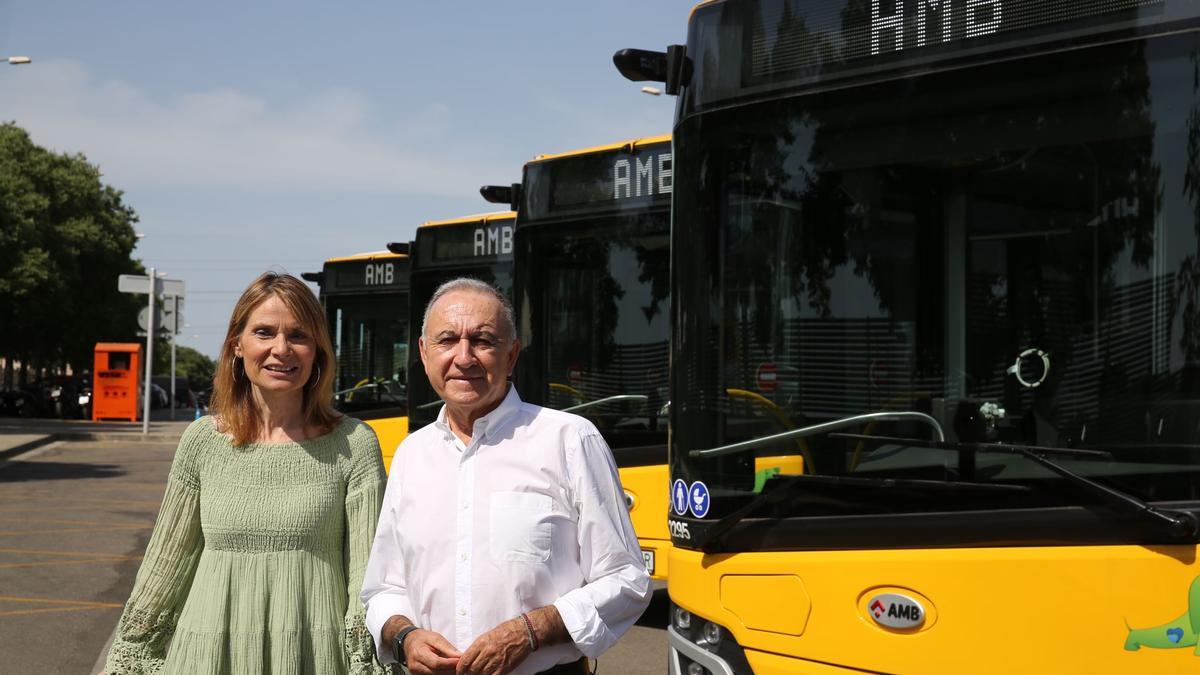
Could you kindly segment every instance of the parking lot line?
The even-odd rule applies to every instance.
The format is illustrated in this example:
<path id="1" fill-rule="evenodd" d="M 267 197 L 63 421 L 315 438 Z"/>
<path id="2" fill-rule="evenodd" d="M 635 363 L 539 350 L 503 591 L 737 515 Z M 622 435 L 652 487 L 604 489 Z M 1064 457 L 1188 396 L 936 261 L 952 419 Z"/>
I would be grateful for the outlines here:
<path id="1" fill-rule="evenodd" d="M 106 525 L 101 527 L 81 528 L 66 528 L 35 530 L 15 531 L 4 531 L 0 532 L 0 537 L 7 536 L 39 535 L 43 534 L 60 533 L 87 532 L 100 532 L 144 529 L 148 529 L 152 528 L 152 524 L 144 525 L 128 525 L 112 526 Z"/>
<path id="2" fill-rule="evenodd" d="M 93 557 L 97 555 L 122 555 L 120 554 L 109 554 L 97 552 L 87 552 L 59 551 L 36 549 L 0 548 L 0 553 L 18 553 L 47 555 L 78 556 Z M 4 597 L 0 595 L 0 600 Z"/>
<path id="3" fill-rule="evenodd" d="M 47 523 L 77 525 L 131 526 L 147 524 L 147 521 L 132 521 L 110 522 L 102 520 L 59 519 L 25 518 L 21 522 Z M 148 524 L 154 524 L 150 520 Z"/>
<path id="4" fill-rule="evenodd" d="M 50 561 L 30 563 L 16 563 L 0 564 L 0 569 L 28 568 L 71 565 L 77 565 L 135 560 L 140 560 L 143 556 L 104 556 L 90 559 Z"/>
<path id="5" fill-rule="evenodd" d="M 7 603 L 16 603 L 50 605 L 50 607 L 45 607 L 25 609 L 0 610 L 0 617 L 14 616 L 58 612 L 68 612 L 99 609 L 115 609 L 123 606 L 115 603 L 98 602 L 82 600 L 65 600 L 49 598 L 10 596 L 0 596 L 0 604 Z"/>
<path id="6" fill-rule="evenodd" d="M 122 605 L 113 605 L 109 607 L 83 606 L 66 607 L 44 608 L 37 609 L 8 611 L 9 612 L 0 611 L 0 617 L 16 616 L 56 612 L 68 612 L 88 610 L 120 608 Z"/>
<path id="7" fill-rule="evenodd" d="M 47 598 L 28 597 L 16 596 L 0 596 L 0 603 L 5 602 L 13 602 L 43 604 L 54 604 L 103 607 L 119 607 L 119 604 L 81 600 L 66 600 Z"/>

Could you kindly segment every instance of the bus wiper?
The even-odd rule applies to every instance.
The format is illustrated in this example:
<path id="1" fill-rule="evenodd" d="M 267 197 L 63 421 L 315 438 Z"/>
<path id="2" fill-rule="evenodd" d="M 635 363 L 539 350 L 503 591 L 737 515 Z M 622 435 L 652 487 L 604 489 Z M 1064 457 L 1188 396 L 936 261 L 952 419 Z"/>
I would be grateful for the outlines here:
<path id="1" fill-rule="evenodd" d="M 1094 456 L 1111 458 L 1111 453 L 1095 450 L 1068 448 L 1055 448 L 1003 443 L 970 443 L 935 441 L 844 433 L 844 437 L 867 439 L 905 445 L 909 447 L 924 447 L 973 452 L 1004 452 L 1021 455 L 1040 465 L 1097 497 L 1115 510 L 1133 515 L 1165 527 L 1168 535 L 1180 541 L 1194 541 L 1200 533 L 1200 522 L 1193 514 L 1183 511 L 1157 508 L 1126 492 L 1109 487 L 1072 471 L 1044 456 L 1049 453 L 1072 456 Z"/>
<path id="2" fill-rule="evenodd" d="M 930 415 L 913 411 L 889 411 L 869 413 L 851 416 L 770 435 L 755 438 L 714 448 L 693 450 L 688 453 L 690 457 L 703 458 L 715 457 L 747 451 L 770 445 L 776 442 L 824 434 L 835 430 L 858 426 L 862 424 L 877 421 L 918 421 L 931 426 L 940 442 L 945 440 L 945 435 L 940 424 Z M 811 465 L 813 460 L 805 453 L 807 462 Z"/>
<path id="3" fill-rule="evenodd" d="M 646 395 L 632 394 L 622 394 L 610 396 L 596 400 L 583 403 L 562 409 L 562 412 L 576 412 L 605 404 L 627 401 L 635 401 L 643 404 L 650 398 Z"/>
<path id="4" fill-rule="evenodd" d="M 829 437 L 857 440 L 869 440 L 908 446 L 917 446 L 938 449 L 975 452 L 1001 452 L 1015 454 L 1020 454 L 1024 451 L 1046 454 L 1111 459 L 1113 455 L 1108 451 L 1088 449 L 1012 444 L 1000 442 L 992 443 L 982 443 L 937 441 L 867 434 L 839 433 L 831 433 Z"/>
<path id="5" fill-rule="evenodd" d="M 917 489 L 925 491 L 954 492 L 979 492 L 1008 494 L 1032 492 L 1032 488 L 1020 485 L 931 480 L 796 474 L 792 475 L 776 475 L 771 480 L 784 482 L 778 488 L 765 490 L 745 505 L 726 515 L 704 531 L 703 539 L 698 541 L 697 546 L 706 553 L 719 553 L 722 549 L 721 545 L 724 535 L 741 521 L 764 507 L 778 505 L 790 499 L 798 487 L 810 487 L 817 484 L 851 488 L 856 487 L 869 487 L 875 489 Z"/>

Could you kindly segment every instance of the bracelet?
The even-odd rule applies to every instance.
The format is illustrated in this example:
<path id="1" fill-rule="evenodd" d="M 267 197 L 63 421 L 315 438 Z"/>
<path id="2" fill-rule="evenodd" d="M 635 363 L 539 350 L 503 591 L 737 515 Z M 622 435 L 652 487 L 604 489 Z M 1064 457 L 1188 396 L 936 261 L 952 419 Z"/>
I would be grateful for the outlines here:
<path id="1" fill-rule="evenodd" d="M 521 616 L 524 622 L 527 632 L 531 651 L 537 651 L 539 644 L 531 622 L 526 613 L 522 613 Z"/>

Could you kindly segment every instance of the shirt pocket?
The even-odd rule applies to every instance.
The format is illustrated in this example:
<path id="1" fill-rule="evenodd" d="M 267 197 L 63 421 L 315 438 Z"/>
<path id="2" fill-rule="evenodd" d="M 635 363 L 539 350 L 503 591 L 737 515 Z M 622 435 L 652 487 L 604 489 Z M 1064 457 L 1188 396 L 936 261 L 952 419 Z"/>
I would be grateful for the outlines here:
<path id="1" fill-rule="evenodd" d="M 491 555 L 496 562 L 546 562 L 550 556 L 552 532 L 551 518 L 553 506 L 552 498 L 542 494 L 523 492 L 493 492 L 490 498 L 490 527 L 489 540 Z"/>

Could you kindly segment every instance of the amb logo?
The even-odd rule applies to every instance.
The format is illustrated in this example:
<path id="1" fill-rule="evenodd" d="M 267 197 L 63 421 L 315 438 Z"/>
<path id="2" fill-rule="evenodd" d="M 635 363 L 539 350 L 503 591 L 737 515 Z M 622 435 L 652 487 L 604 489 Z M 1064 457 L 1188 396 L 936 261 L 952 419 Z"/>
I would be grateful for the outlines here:
<path id="1" fill-rule="evenodd" d="M 922 625 L 925 619 L 925 611 L 922 605 L 913 598 L 901 594 L 887 593 L 874 596 L 868 604 L 868 611 L 876 623 L 887 628 L 904 629 L 916 628 Z"/>

